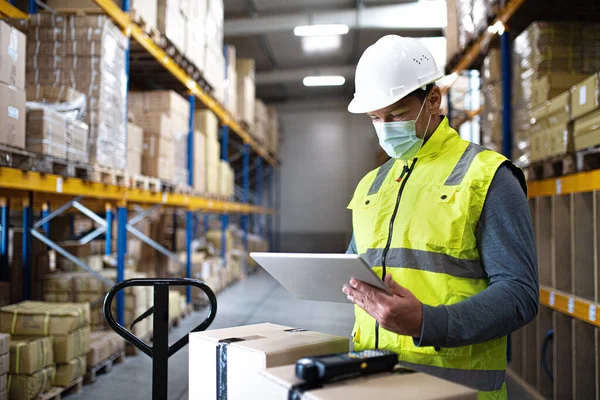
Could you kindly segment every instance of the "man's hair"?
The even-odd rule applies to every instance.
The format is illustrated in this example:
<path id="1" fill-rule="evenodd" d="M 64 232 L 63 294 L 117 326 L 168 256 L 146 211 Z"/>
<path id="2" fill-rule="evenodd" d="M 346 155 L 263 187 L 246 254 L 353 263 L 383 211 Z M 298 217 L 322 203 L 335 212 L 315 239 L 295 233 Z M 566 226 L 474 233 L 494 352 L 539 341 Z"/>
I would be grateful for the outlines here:
<path id="1" fill-rule="evenodd" d="M 432 88 L 435 86 L 435 83 L 430 83 L 423 89 L 421 87 L 410 93 L 405 97 L 417 97 L 420 103 L 422 103 L 427 97 Z"/>

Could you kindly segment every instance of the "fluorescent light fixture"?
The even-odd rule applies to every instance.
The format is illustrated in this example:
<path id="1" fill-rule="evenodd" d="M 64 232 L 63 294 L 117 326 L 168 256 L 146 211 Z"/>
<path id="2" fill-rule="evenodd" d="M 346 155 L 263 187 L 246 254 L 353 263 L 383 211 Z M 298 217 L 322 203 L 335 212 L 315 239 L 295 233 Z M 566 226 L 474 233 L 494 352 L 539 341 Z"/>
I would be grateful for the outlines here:
<path id="1" fill-rule="evenodd" d="M 308 76 L 303 79 L 303 84 L 308 87 L 313 86 L 342 86 L 345 82 L 345 78 L 342 76 Z"/>
<path id="2" fill-rule="evenodd" d="M 321 36 L 342 35 L 346 35 L 349 31 L 349 26 L 342 24 L 324 24 L 320 25 L 313 25 L 297 26 L 294 30 L 294 34 L 297 36 Z"/>
<path id="3" fill-rule="evenodd" d="M 340 48 L 342 43 L 340 36 L 314 36 L 309 37 L 302 37 L 302 47 L 304 52 L 308 53 L 327 52 L 335 50 Z"/>

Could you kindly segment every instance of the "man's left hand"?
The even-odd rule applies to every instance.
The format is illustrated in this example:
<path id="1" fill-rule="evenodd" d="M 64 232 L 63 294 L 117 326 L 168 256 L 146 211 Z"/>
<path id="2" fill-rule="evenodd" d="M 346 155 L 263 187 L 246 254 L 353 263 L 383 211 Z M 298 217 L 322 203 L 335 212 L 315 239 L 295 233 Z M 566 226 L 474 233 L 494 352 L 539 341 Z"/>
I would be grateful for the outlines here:
<path id="1" fill-rule="evenodd" d="M 352 279 L 349 286 L 344 286 L 343 292 L 347 295 L 348 299 L 370 314 L 379 324 L 383 328 L 389 331 L 402 335 L 411 336 L 417 338 L 421 336 L 422 324 L 422 304 L 409 290 L 397 284 L 390 275 L 386 275 L 385 282 L 393 294 L 390 295 L 363 282 Z"/>

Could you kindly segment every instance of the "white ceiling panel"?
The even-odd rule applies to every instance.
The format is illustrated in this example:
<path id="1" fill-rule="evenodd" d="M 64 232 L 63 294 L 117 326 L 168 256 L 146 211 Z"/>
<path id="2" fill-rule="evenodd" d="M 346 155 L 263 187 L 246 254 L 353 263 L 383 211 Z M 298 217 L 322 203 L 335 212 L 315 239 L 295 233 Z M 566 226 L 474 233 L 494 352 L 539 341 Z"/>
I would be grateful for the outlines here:
<path id="1" fill-rule="evenodd" d="M 288 0 L 254 0 L 259 13 L 285 13 L 299 11 L 325 10 L 329 9 L 350 8 L 356 4 L 356 0 L 304 0 L 300 1 Z"/>

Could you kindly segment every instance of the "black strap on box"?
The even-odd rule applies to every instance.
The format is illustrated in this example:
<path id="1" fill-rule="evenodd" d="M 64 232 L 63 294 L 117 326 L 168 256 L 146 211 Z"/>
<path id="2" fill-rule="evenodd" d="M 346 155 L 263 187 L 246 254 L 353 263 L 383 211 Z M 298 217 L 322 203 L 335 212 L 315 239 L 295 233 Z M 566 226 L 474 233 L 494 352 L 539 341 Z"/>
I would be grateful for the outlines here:
<path id="1" fill-rule="evenodd" d="M 193 286 L 198 288 L 206 294 L 210 303 L 210 308 L 207 316 L 203 322 L 195 328 L 192 332 L 204 331 L 213 322 L 217 311 L 217 301 L 214 292 L 203 282 L 196 280 L 182 278 L 178 279 L 159 279 L 148 278 L 144 279 L 133 279 L 124 281 L 114 286 L 108 293 L 104 301 L 103 313 L 108 325 L 118 334 L 152 359 L 153 363 L 152 400 L 162 400 L 167 399 L 168 387 L 168 359 L 186 345 L 189 341 L 189 334 L 184 336 L 171 346 L 168 345 L 169 313 L 169 287 L 174 286 Z M 151 347 L 124 327 L 116 322 L 112 313 L 112 302 L 117 293 L 128 287 L 136 286 L 152 286 L 154 290 L 154 305 L 151 309 L 154 315 L 153 326 L 153 343 Z"/>
<path id="2" fill-rule="evenodd" d="M 216 376 L 217 400 L 227 400 L 227 394 L 228 390 L 227 383 L 227 349 L 229 344 L 232 343 L 244 341 L 246 339 L 240 338 L 228 338 L 219 341 L 216 348 Z"/>
<path id="3" fill-rule="evenodd" d="M 318 381 L 313 382 L 304 382 L 294 385 L 289 389 L 288 394 L 288 400 L 302 400 L 302 394 L 307 391 L 322 388 L 323 384 Z"/>

